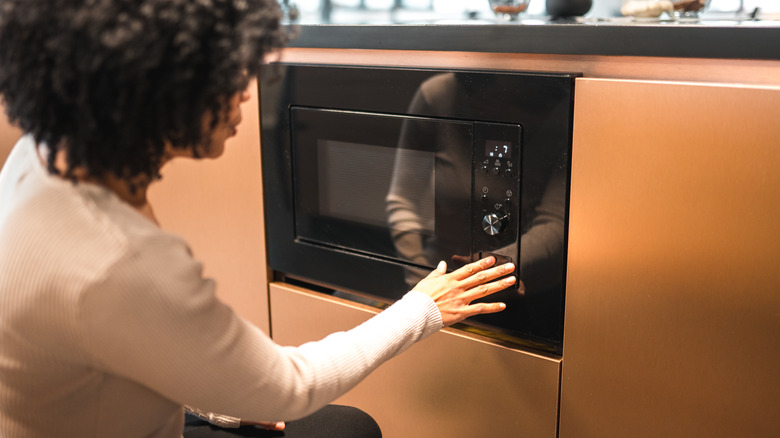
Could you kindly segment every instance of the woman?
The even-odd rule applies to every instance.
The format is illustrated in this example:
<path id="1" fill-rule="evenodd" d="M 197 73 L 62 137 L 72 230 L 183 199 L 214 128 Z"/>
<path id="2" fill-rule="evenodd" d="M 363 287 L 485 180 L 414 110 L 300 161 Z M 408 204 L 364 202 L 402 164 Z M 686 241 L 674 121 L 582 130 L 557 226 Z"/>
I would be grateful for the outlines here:
<path id="1" fill-rule="evenodd" d="M 278 6 L 274 0 L 4 0 L 0 5 L 0 91 L 10 120 L 28 133 L 17 143 L 0 176 L 0 437 L 84 436 L 175 437 L 183 434 L 183 405 L 259 422 L 272 422 L 306 417 L 343 394 L 383 362 L 441 328 L 473 315 L 504 310 L 502 303 L 470 303 L 513 284 L 512 265 L 492 267 L 493 259 L 484 259 L 447 275 L 444 263 L 393 306 L 355 329 L 295 348 L 279 346 L 216 299 L 214 282 L 201 276 L 201 268 L 182 239 L 160 229 L 145 195 L 165 162 L 178 157 L 218 157 L 241 121 L 240 103 L 247 99 L 246 87 L 267 54 L 285 43 Z"/>

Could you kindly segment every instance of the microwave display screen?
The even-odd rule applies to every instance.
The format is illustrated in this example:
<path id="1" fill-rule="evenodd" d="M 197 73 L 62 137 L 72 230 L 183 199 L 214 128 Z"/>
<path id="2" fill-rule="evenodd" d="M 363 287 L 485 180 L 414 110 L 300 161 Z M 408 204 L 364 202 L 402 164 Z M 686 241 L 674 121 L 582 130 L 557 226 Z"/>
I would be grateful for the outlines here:
<path id="1" fill-rule="evenodd" d="M 485 157 L 496 158 L 511 158 L 512 146 L 511 142 L 506 141 L 490 140 L 486 140 L 485 153 Z"/>

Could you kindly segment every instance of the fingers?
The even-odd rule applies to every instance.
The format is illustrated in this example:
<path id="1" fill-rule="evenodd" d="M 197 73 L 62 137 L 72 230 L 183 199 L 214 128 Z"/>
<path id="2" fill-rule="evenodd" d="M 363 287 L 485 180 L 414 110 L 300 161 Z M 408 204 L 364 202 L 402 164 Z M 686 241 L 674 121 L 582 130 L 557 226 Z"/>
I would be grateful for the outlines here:
<path id="1" fill-rule="evenodd" d="M 427 278 L 432 278 L 446 274 L 447 269 L 447 265 L 444 260 L 440 261 L 436 268 L 428 274 Z"/>
<path id="2" fill-rule="evenodd" d="M 510 287 L 518 281 L 513 274 L 515 268 L 514 264 L 510 263 L 494 266 L 496 257 L 489 257 L 465 266 L 449 274 L 439 274 L 437 269 L 417 285 L 416 289 L 431 296 L 434 300 L 440 311 L 444 325 L 448 326 L 474 315 L 500 312 L 506 308 L 506 303 L 472 303 L 474 301 Z"/>
<path id="3" fill-rule="evenodd" d="M 516 281 L 514 276 L 508 277 L 479 286 L 472 289 L 473 295 L 471 298 L 473 300 L 479 299 L 500 291 L 505 289 L 513 285 Z"/>
<path id="4" fill-rule="evenodd" d="M 489 286 L 487 291 L 480 296 L 484 296 L 512 285 L 515 281 L 514 276 L 505 278 L 497 282 L 487 283 L 499 278 L 513 273 L 515 269 L 515 265 L 511 263 L 501 265 L 482 271 L 480 271 L 473 275 L 462 280 L 462 285 L 467 289 L 475 288 L 480 285 L 485 284 L 485 286 Z M 486 289 L 485 287 L 481 287 L 477 290 L 482 290 Z M 492 290 L 497 287 L 499 289 Z"/>
<path id="5" fill-rule="evenodd" d="M 285 422 L 281 421 L 273 423 L 269 423 L 263 427 L 268 430 L 275 431 L 280 431 L 284 430 L 286 426 Z"/>
<path id="6" fill-rule="evenodd" d="M 482 285 L 470 290 L 474 294 L 469 298 L 472 300 L 482 298 L 512 286 L 516 281 L 515 276 L 511 276 Z M 502 302 L 494 302 L 490 303 L 484 303 L 468 304 L 464 310 L 465 318 L 481 314 L 495 313 L 500 312 L 506 309 L 506 304 Z M 503 268 L 507 268 L 506 264 L 496 269 Z M 510 272 L 515 268 L 511 265 Z"/>
<path id="7" fill-rule="evenodd" d="M 494 264 L 496 260 L 493 256 L 490 256 L 472 263 L 466 265 L 453 272 L 452 274 L 456 279 L 461 280 L 465 279 L 472 276 L 476 273 L 484 270 L 488 268 Z"/>
<path id="8" fill-rule="evenodd" d="M 241 420 L 241 426 L 245 426 L 249 425 L 252 426 L 261 427 L 267 430 L 272 431 L 281 431 L 285 429 L 286 425 L 284 421 L 274 422 L 261 422 L 249 421 Z"/>
<path id="9" fill-rule="evenodd" d="M 466 313 L 467 317 L 475 316 L 482 314 L 497 313 L 504 310 L 506 307 L 505 303 L 497 302 L 499 303 L 480 303 L 471 305 L 467 307 Z"/>
<path id="10" fill-rule="evenodd" d="M 284 421 L 272 422 L 261 422 L 253 421 L 241 420 L 240 425 L 243 426 L 252 426 L 261 427 L 267 430 L 276 431 L 281 431 L 285 429 L 286 425 Z"/>

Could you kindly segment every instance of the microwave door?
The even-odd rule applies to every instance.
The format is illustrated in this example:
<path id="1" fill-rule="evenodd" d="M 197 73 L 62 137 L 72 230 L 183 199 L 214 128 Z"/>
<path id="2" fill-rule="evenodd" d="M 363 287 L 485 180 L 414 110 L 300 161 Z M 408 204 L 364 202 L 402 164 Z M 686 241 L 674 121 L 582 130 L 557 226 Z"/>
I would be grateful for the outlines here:
<path id="1" fill-rule="evenodd" d="M 421 273 L 431 269 L 441 260 L 446 260 L 452 269 L 471 258 L 471 214 L 472 124 L 467 122 L 416 117 L 296 107 L 291 109 L 293 175 L 295 199 L 295 234 L 299 241 L 361 256 L 378 258 L 410 266 L 407 283 L 415 283 Z"/>
<path id="2" fill-rule="evenodd" d="M 417 118 L 407 118 L 403 124 L 396 153 L 395 169 L 387 199 L 388 221 L 396 252 L 403 260 L 432 269 L 441 261 L 446 261 L 449 270 L 457 269 L 472 260 L 473 235 L 472 208 L 473 126 L 471 122 Z M 433 172 L 422 172 L 415 167 L 416 154 L 422 147 L 433 151 Z M 411 288 L 427 273 L 418 270 L 405 273 L 407 286 Z"/>

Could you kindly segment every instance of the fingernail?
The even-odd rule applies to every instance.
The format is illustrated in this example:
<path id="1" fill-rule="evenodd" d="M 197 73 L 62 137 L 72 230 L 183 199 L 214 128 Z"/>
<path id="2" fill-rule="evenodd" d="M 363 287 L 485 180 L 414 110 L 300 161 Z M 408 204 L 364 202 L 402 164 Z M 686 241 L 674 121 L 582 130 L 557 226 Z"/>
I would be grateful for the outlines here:
<path id="1" fill-rule="evenodd" d="M 508 272 L 513 271 L 515 268 L 514 264 L 510 263 L 508 263 L 504 265 L 504 270 Z"/>

